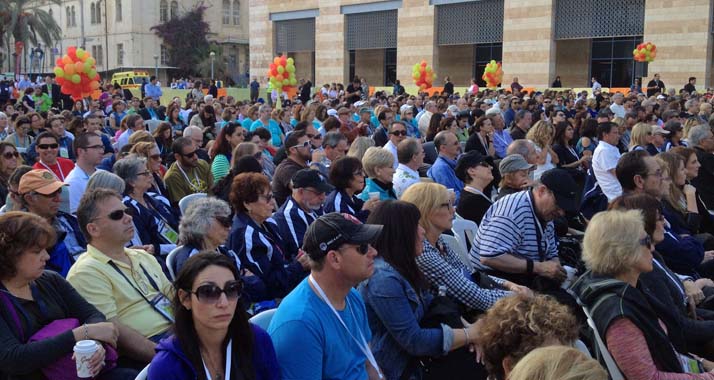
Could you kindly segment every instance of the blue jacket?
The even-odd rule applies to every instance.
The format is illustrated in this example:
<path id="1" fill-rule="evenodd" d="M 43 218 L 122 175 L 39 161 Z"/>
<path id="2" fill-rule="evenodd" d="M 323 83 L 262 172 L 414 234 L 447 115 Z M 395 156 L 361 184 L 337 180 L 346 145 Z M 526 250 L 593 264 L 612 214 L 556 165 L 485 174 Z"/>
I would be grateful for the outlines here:
<path id="1" fill-rule="evenodd" d="M 369 215 L 369 210 L 363 210 L 364 201 L 356 195 L 349 197 L 344 190 L 334 189 L 326 198 L 324 206 L 324 212 L 327 213 L 335 212 L 342 213 L 346 213 L 354 216 L 364 223 Z"/>
<path id="2" fill-rule="evenodd" d="M 455 204 L 457 204 L 462 190 L 464 186 L 463 182 L 456 176 L 455 172 L 456 160 L 451 160 L 441 155 L 439 156 L 427 173 L 428 177 L 429 177 L 436 182 L 441 184 L 448 188 L 454 189 L 456 195 Z"/>
<path id="3" fill-rule="evenodd" d="M 123 201 L 124 205 L 128 208 L 128 213 L 132 216 L 134 225 L 139 238 L 144 245 L 154 245 L 155 256 L 160 254 L 162 244 L 174 244 L 163 237 L 160 233 L 160 229 L 164 221 L 159 217 L 159 213 L 152 209 L 144 206 L 128 196 L 124 196 Z M 172 227 L 175 232 L 179 232 L 176 228 Z"/>
<path id="4" fill-rule="evenodd" d="M 399 272 L 378 256 L 374 263 L 374 272 L 372 276 L 360 284 L 358 289 L 365 302 L 368 320 L 372 335 L 370 346 L 380 367 L 388 380 L 399 379 L 412 356 L 435 356 L 447 354 L 453 340 L 453 332 L 447 327 L 427 329 L 421 328 L 419 324 L 433 298 L 428 291 L 417 292 Z M 415 372 L 416 377 L 421 378 Z"/>
<path id="5" fill-rule="evenodd" d="M 285 247 L 277 226 L 272 220 L 267 220 L 259 227 L 246 213 L 238 213 L 234 218 L 227 246 L 238 254 L 243 266 L 260 278 L 266 285 L 270 299 L 285 297 L 307 274 L 298 261 L 289 262 L 284 258 Z"/>
<path id="6" fill-rule="evenodd" d="M 366 202 L 369 198 L 369 192 L 378 192 L 380 196 L 379 199 L 382 200 L 387 200 L 392 199 L 396 201 L 397 197 L 392 187 L 386 189 L 381 186 L 372 179 L 367 177 L 365 180 L 365 187 L 361 193 L 358 196 L 361 200 Z"/>
<path id="7" fill-rule="evenodd" d="M 696 270 L 701 263 L 704 257 L 704 246 L 692 236 L 681 237 L 668 223 L 665 226 L 664 240 L 655 246 L 656 251 L 660 253 L 668 267 L 673 271 L 682 275 L 688 275 L 696 278 L 700 278 Z"/>
<path id="8" fill-rule="evenodd" d="M 156 347 L 156 354 L 152 360 L 148 372 L 148 379 L 155 380 L 171 379 L 176 380 L 193 380 L 198 379 L 197 370 L 183 352 L 176 337 L 173 335 L 162 340 Z M 280 370 L 271 339 L 267 333 L 259 327 L 251 324 L 253 335 L 253 356 L 252 361 L 256 380 L 280 380 Z M 235 345 L 246 343 L 233 341 L 233 351 L 235 356 L 236 350 Z M 234 373 L 238 366 L 233 366 Z M 201 367 L 198 371 L 204 371 Z"/>
<path id="9" fill-rule="evenodd" d="M 298 250 L 302 245 L 303 239 L 308 226 L 322 214 L 322 210 L 314 210 L 308 213 L 301 208 L 295 199 L 290 196 L 277 211 L 273 214 L 273 218 L 278 228 L 280 235 L 283 239 L 285 248 L 285 258 L 290 261 L 297 256 Z"/>

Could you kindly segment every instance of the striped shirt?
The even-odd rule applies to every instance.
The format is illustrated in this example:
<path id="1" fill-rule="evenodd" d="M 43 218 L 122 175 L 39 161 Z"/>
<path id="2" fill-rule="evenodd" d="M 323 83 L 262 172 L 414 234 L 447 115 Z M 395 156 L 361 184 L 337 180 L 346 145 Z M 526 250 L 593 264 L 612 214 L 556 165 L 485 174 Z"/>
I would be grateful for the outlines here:
<path id="1" fill-rule="evenodd" d="M 469 255 L 474 268 L 481 270 L 491 270 L 488 266 L 481 264 L 480 257 L 486 257 L 490 258 L 508 254 L 525 259 L 531 259 L 535 261 L 546 261 L 558 257 L 558 245 L 552 220 L 546 224 L 545 231 L 541 233 L 540 245 L 545 260 L 541 260 L 538 246 L 539 242 L 537 230 L 541 231 L 542 227 L 537 220 L 530 191 L 523 191 L 502 197 L 488 209 L 477 231 L 472 248 Z"/>

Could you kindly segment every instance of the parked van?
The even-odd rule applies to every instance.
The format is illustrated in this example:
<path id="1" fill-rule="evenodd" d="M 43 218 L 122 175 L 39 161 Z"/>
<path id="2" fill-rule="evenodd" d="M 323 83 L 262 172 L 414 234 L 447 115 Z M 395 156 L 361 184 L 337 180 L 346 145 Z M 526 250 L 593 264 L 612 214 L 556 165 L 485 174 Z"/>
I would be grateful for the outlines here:
<path id="1" fill-rule="evenodd" d="M 141 88 L 142 83 L 145 79 L 148 84 L 149 82 L 149 73 L 145 71 L 128 71 L 122 72 L 114 73 L 111 80 L 112 84 L 118 84 L 124 89 L 137 89 Z"/>

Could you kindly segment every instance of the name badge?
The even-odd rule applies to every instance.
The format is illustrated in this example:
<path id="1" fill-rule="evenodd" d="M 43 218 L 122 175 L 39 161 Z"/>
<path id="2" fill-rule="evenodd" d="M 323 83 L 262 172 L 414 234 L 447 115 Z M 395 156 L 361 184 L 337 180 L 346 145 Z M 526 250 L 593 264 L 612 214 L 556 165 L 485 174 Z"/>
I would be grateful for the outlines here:
<path id="1" fill-rule="evenodd" d="M 178 240 L 179 234 L 166 223 L 165 222 L 161 222 L 159 226 L 159 233 L 164 239 L 172 244 L 177 244 Z"/>
<path id="2" fill-rule="evenodd" d="M 154 297 L 150 301 L 150 303 L 154 309 L 166 319 L 173 324 L 174 318 L 171 309 L 171 303 L 163 294 L 159 293 Z"/>
<path id="3" fill-rule="evenodd" d="M 69 158 L 69 152 L 67 148 L 63 147 L 62 146 L 59 150 L 60 157 L 65 158 Z"/>

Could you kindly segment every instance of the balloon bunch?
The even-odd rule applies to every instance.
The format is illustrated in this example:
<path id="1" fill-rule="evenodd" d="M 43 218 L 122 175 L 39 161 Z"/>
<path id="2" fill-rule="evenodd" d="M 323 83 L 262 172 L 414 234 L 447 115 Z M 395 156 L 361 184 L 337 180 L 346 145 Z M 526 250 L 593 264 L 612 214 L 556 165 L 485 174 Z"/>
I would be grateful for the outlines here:
<path id="1" fill-rule="evenodd" d="M 287 91 L 291 87 L 296 86 L 297 82 L 295 75 L 295 67 L 293 58 L 287 58 L 286 56 L 274 57 L 273 63 L 270 64 L 270 68 L 268 72 L 268 77 L 273 88 L 278 90 L 278 92 Z"/>
<path id="2" fill-rule="evenodd" d="M 647 43 L 642 43 L 637 46 L 633 51 L 633 56 L 635 61 L 642 62 L 651 62 L 655 59 L 657 54 L 656 45 L 649 42 L 645 42 Z"/>
<path id="3" fill-rule="evenodd" d="M 495 88 L 502 82 L 503 76 L 502 64 L 499 61 L 498 64 L 495 60 L 491 60 L 486 66 L 482 78 L 486 83 L 487 87 Z"/>
<path id="4" fill-rule="evenodd" d="M 96 62 L 90 53 L 81 48 L 70 46 L 64 56 L 56 60 L 56 66 L 54 70 L 57 82 L 60 86 L 61 92 L 71 96 L 74 101 L 90 96 L 93 92 L 99 88 L 99 76 L 96 70 Z"/>
<path id="5" fill-rule="evenodd" d="M 433 80 L 436 75 L 431 66 L 429 66 L 425 60 L 422 60 L 421 63 L 418 63 L 413 66 L 413 71 L 412 75 L 414 82 L 422 91 L 428 89 L 432 87 Z"/>

